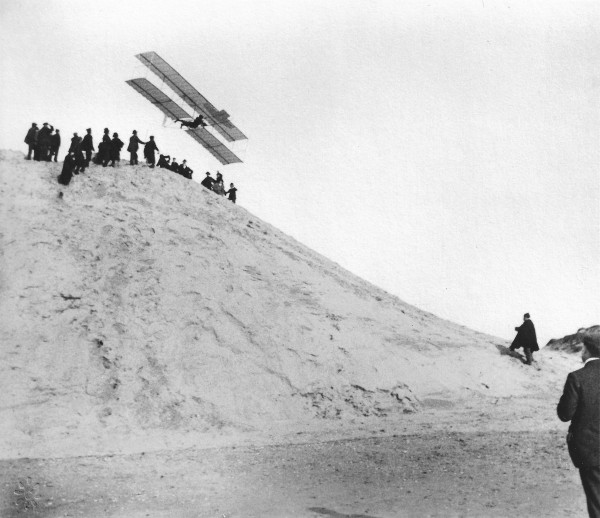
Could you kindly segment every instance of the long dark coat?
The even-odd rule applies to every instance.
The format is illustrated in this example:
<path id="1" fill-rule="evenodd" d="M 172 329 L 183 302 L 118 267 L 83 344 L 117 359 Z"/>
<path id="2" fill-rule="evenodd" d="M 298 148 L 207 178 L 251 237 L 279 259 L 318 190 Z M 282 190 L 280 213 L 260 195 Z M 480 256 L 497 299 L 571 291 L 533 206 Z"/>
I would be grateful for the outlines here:
<path id="1" fill-rule="evenodd" d="M 102 138 L 102 142 L 99 144 L 99 148 L 98 150 L 101 160 L 106 160 L 110 158 L 111 140 L 108 134 L 105 133 Z"/>
<path id="2" fill-rule="evenodd" d="M 38 145 L 43 146 L 49 146 L 51 141 L 51 134 L 53 130 L 52 126 L 47 127 L 46 125 L 39 130 L 37 140 Z"/>
<path id="3" fill-rule="evenodd" d="M 584 367 L 576 371 L 569 373 L 565 385 L 564 390 L 557 407 L 558 417 L 563 421 L 571 421 L 568 445 L 570 455 L 574 465 L 578 468 L 593 466 L 600 466 L 600 358 L 588 362 Z"/>
<path id="4" fill-rule="evenodd" d="M 129 152 L 137 152 L 139 148 L 139 144 L 144 144 L 144 142 L 140 140 L 137 136 L 138 135 L 132 135 L 129 140 L 129 144 L 127 150 Z"/>
<path id="5" fill-rule="evenodd" d="M 211 177 L 207 175 L 204 179 L 200 182 L 202 186 L 210 190 L 212 190 L 213 183 L 216 181 Z"/>
<path id="6" fill-rule="evenodd" d="M 61 173 L 57 178 L 59 184 L 67 186 L 71 181 L 76 164 L 76 159 L 72 154 L 68 154 L 65 158 L 63 163 L 63 167 Z"/>
<path id="7" fill-rule="evenodd" d="M 32 146 L 36 144 L 39 130 L 35 127 L 31 127 L 28 131 L 25 138 L 24 142 L 27 144 Z"/>
<path id="8" fill-rule="evenodd" d="M 71 144 L 69 148 L 68 152 L 72 152 L 74 153 L 78 150 L 80 149 L 81 139 L 82 141 L 81 137 L 75 137 L 75 136 L 71 138 Z"/>
<path id="9" fill-rule="evenodd" d="M 511 349 L 525 348 L 529 348 L 532 352 L 539 351 L 539 347 L 537 341 L 535 328 L 533 323 L 530 319 L 526 319 L 521 326 L 517 328 L 517 334 L 511 346 Z"/>
<path id="10" fill-rule="evenodd" d="M 90 151 L 90 152 L 94 150 L 93 138 L 91 134 L 86 134 L 83 138 L 83 139 L 81 143 L 81 150 L 84 151 Z"/>
<path id="11" fill-rule="evenodd" d="M 144 156 L 145 158 L 153 160 L 154 158 L 154 152 L 159 150 L 158 149 L 154 140 L 150 140 L 145 144 L 144 151 Z"/>
<path id="12" fill-rule="evenodd" d="M 122 148 L 124 144 L 118 137 L 113 137 L 113 138 L 110 142 L 110 159 L 113 160 L 120 160 L 120 151 Z"/>

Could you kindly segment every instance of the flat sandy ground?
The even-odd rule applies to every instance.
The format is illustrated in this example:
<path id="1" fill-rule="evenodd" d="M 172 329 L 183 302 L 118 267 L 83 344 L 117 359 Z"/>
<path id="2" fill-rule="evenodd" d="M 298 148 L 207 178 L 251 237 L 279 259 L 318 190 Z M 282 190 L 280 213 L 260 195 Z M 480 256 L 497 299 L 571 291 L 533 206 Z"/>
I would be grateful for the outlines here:
<path id="1" fill-rule="evenodd" d="M 245 518 L 290 517 L 377 518 L 411 516 L 501 516 L 570 517 L 585 516 L 585 502 L 577 472 L 571 465 L 564 442 L 566 426 L 554 417 L 555 393 L 526 400 L 507 399 L 465 404 L 459 410 L 434 408 L 401 419 L 364 422 L 343 429 L 274 435 L 253 442 L 239 441 L 237 445 L 109 456 L 8 460 L 0 461 L 1 516 L 88 517 L 187 517 Z M 28 476 L 37 484 L 38 510 L 25 513 L 16 509 L 14 492 L 19 478 Z"/>

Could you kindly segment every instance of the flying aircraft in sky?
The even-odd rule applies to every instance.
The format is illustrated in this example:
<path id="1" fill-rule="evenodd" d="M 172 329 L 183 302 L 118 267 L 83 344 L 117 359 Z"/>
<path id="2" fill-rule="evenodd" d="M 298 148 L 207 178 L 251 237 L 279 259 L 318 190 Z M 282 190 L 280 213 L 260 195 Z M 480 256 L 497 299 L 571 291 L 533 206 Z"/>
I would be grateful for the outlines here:
<path id="1" fill-rule="evenodd" d="M 195 127 L 191 127 L 184 131 L 199 143 L 224 165 L 242 162 L 231 150 L 212 133 L 207 130 L 204 126 L 210 126 L 226 140 L 232 142 L 248 138 L 229 120 L 229 114 L 224 110 L 218 110 L 170 65 L 154 51 L 138 54 L 136 57 L 157 76 L 192 109 L 193 115 L 189 113 L 165 93 L 146 78 L 138 78 L 125 81 L 134 89 L 159 109 L 167 117 L 175 121 L 181 121 L 185 119 L 197 119 L 197 114 L 202 116 L 204 124 L 200 123 Z"/>

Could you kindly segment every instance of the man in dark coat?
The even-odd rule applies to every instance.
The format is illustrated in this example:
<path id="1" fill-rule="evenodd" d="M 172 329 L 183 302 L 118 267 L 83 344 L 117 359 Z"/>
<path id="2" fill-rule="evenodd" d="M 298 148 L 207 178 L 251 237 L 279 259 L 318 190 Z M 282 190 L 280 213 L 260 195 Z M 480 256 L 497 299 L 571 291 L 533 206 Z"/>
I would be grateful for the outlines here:
<path id="1" fill-rule="evenodd" d="M 52 157 L 54 157 L 54 161 L 57 162 L 57 157 L 61 142 L 60 130 L 56 128 L 55 133 L 51 134 L 51 141 L 50 148 L 49 161 L 52 161 Z"/>
<path id="2" fill-rule="evenodd" d="M 105 127 L 101 143 L 99 145 L 98 150 L 98 154 L 97 158 L 98 160 L 98 164 L 103 164 L 104 168 L 110 159 L 110 150 L 111 140 L 109 134 L 109 129 Z"/>
<path id="3" fill-rule="evenodd" d="M 137 131 L 133 129 L 132 135 L 129 140 L 129 144 L 127 150 L 130 154 L 130 165 L 138 165 L 138 159 L 137 152 L 139 148 L 139 144 L 146 144 L 145 142 L 141 141 L 137 135 Z"/>
<path id="4" fill-rule="evenodd" d="M 92 156 L 94 150 L 93 137 L 91 133 L 92 131 L 90 127 L 85 131 L 87 132 L 83 139 L 81 143 L 81 148 L 82 152 L 85 152 L 85 157 L 86 167 L 90 167 L 89 166 Z"/>
<path id="5" fill-rule="evenodd" d="M 158 152 L 159 150 L 154 140 L 154 136 L 150 136 L 149 141 L 145 144 L 144 151 L 144 156 L 150 168 L 155 168 L 155 152 Z M 159 164 L 160 166 L 160 161 Z"/>
<path id="6" fill-rule="evenodd" d="M 82 138 L 77 135 L 77 133 L 74 133 L 74 136 L 71 140 L 71 145 L 69 149 L 69 153 L 73 153 L 75 160 L 75 167 L 74 174 L 82 173 L 86 170 L 87 163 L 82 150 Z"/>
<path id="7" fill-rule="evenodd" d="M 510 350 L 513 351 L 521 347 L 523 347 L 526 359 L 526 363 L 531 366 L 533 359 L 532 352 L 539 351 L 539 347 L 537 341 L 535 328 L 533 323 L 530 319 L 529 313 L 526 313 L 523 318 L 524 322 L 521 326 L 515 328 L 517 334 L 510 347 Z"/>
<path id="8" fill-rule="evenodd" d="M 51 134 L 54 127 L 48 123 L 43 123 L 43 127 L 39 130 L 37 140 L 37 158 L 34 153 L 34 159 L 40 161 L 46 161 L 49 153 L 51 142 Z"/>
<path id="9" fill-rule="evenodd" d="M 161 168 L 165 168 L 170 169 L 170 155 L 163 155 L 161 154 L 158 161 L 157 166 Z"/>
<path id="10" fill-rule="evenodd" d="M 76 149 L 79 145 L 81 141 L 81 139 L 79 138 L 77 133 L 73 133 L 73 137 L 72 137 L 70 146 L 68 150 L 69 153 L 74 153 Z"/>
<path id="11" fill-rule="evenodd" d="M 224 193 L 229 196 L 227 198 L 235 204 L 236 202 L 236 197 L 237 187 L 236 189 L 233 183 L 230 183 L 230 189 Z"/>
<path id="12" fill-rule="evenodd" d="M 38 131 L 39 131 L 36 123 L 32 123 L 31 127 L 28 131 L 24 140 L 24 141 L 28 146 L 28 153 L 26 159 L 28 160 L 32 160 L 32 153 L 36 150 Z"/>
<path id="13" fill-rule="evenodd" d="M 61 173 L 57 178 L 59 184 L 66 186 L 68 186 L 73 176 L 73 173 L 76 166 L 76 161 L 73 153 L 69 152 L 65 158 L 63 163 L 63 167 Z M 62 195 L 62 192 L 59 194 Z"/>
<path id="14" fill-rule="evenodd" d="M 186 159 L 184 159 L 177 169 L 177 173 L 185 177 L 185 173 L 187 168 L 187 163 Z"/>
<path id="15" fill-rule="evenodd" d="M 584 367 L 568 374 L 563 392 L 557 407 L 558 417 L 564 422 L 571 421 L 567 438 L 569 453 L 573 463 L 579 470 L 582 483 L 586 495 L 589 518 L 600 518 L 600 331 L 584 333 L 583 340 L 582 359 L 584 363 Z"/>
<path id="16" fill-rule="evenodd" d="M 210 176 L 210 172 L 206 172 L 206 177 L 202 180 L 201 185 L 207 189 L 212 190 L 212 186 L 215 180 Z"/>
<path id="17" fill-rule="evenodd" d="M 171 162 L 169 167 L 171 171 L 178 172 L 179 167 L 179 163 L 176 162 L 176 158 L 174 157 Z"/>
<path id="18" fill-rule="evenodd" d="M 115 162 L 120 162 L 120 151 L 125 144 L 119 139 L 118 135 L 119 134 L 115 132 L 112 139 L 109 144 L 109 156 L 102 165 L 104 166 L 108 165 L 109 160 L 110 162 L 110 166 L 115 168 Z"/>

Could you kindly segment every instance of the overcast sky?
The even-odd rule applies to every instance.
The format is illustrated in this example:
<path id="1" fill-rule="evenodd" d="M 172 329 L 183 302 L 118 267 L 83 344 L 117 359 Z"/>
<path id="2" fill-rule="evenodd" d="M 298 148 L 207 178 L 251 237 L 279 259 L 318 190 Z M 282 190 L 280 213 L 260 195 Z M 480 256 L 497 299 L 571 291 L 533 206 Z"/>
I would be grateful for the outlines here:
<path id="1" fill-rule="evenodd" d="M 239 204 L 343 266 L 414 305 L 467 326 L 511 340 L 524 312 L 531 312 L 541 343 L 600 322 L 600 76 L 600 11 L 598 1 L 325 1 L 321 0 L 207 1 L 21 1 L 0 3 L 0 148 L 26 150 L 23 139 L 31 122 L 49 122 L 62 130 L 63 141 L 91 126 L 97 141 L 106 126 L 126 140 L 135 128 L 143 140 L 153 134 L 161 151 L 189 161 L 199 180 L 207 170 L 221 170 L 227 183 L 236 182 Z M 133 56 L 152 49 L 169 62 L 250 138 L 232 146 L 245 163 L 223 167 L 172 123 L 163 124 L 163 115 L 124 82 L 140 76 L 159 83 Z"/>

